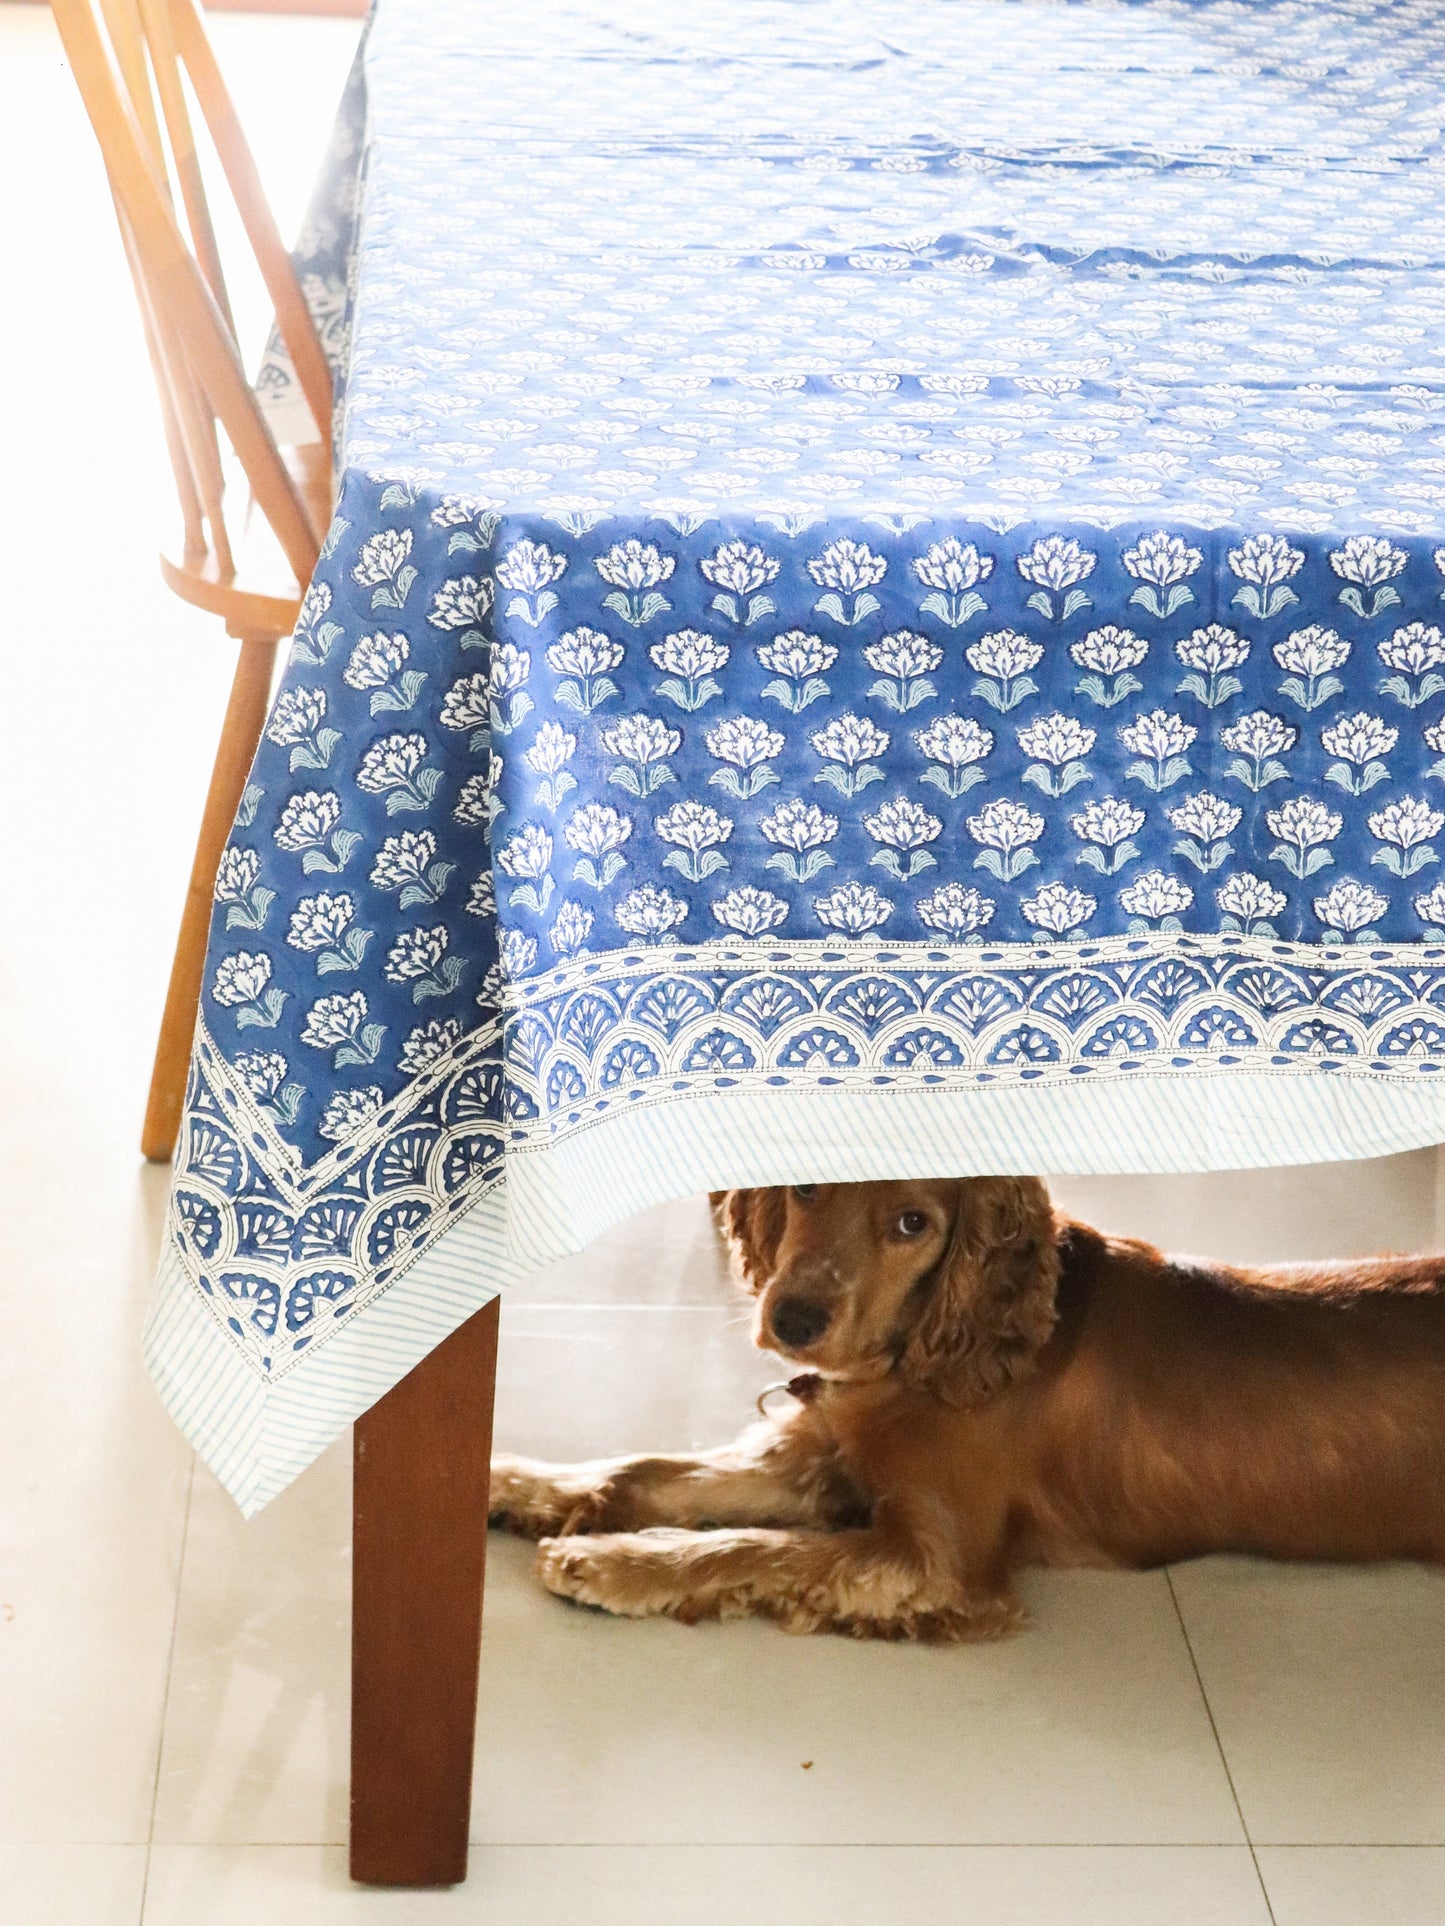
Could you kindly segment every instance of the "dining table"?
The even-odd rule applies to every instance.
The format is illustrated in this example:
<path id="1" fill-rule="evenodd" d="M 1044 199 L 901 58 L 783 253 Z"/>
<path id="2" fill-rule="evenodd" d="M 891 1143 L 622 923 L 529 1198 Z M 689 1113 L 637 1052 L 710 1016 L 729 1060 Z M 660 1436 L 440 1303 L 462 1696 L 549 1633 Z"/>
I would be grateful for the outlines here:
<path id="1" fill-rule="evenodd" d="M 1184 1172 L 1368 1157 L 1445 1139 L 1445 16 L 1431 0 L 995 0 L 377 0 L 294 259 L 337 377 L 335 510 L 215 888 L 214 924 L 146 1355 L 165 1403 L 245 1513 L 254 1514 L 509 1284 L 658 1201 L 729 1187 L 1010 1172 Z M 297 385 L 274 343 L 257 386 L 279 435 L 296 416 Z"/>

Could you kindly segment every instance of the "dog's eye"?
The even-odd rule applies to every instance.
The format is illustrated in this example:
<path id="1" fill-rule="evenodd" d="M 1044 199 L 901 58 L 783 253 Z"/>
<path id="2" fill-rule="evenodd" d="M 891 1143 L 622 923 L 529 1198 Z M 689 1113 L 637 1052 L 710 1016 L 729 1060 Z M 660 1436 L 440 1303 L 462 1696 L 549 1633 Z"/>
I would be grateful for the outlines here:
<path id="1" fill-rule="evenodd" d="M 816 1185 L 810 1184 L 793 1185 L 793 1193 L 797 1198 L 805 1200 L 812 1197 L 816 1189 Z"/>
<path id="2" fill-rule="evenodd" d="M 911 1238 L 919 1236 L 928 1228 L 929 1220 L 925 1212 L 911 1209 L 901 1214 L 896 1223 L 897 1233 L 904 1237 Z"/>

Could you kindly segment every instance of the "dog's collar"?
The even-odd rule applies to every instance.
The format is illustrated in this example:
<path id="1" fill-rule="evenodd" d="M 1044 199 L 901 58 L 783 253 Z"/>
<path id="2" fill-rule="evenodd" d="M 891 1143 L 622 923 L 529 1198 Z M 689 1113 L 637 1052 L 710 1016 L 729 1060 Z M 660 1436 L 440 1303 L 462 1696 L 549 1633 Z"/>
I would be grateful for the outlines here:
<path id="1" fill-rule="evenodd" d="M 784 1392 L 806 1405 L 814 1401 L 826 1381 L 822 1375 L 816 1372 L 804 1372 L 786 1381 L 778 1381 L 764 1388 L 755 1402 L 760 1415 L 767 1416 L 766 1402 L 775 1392 Z"/>

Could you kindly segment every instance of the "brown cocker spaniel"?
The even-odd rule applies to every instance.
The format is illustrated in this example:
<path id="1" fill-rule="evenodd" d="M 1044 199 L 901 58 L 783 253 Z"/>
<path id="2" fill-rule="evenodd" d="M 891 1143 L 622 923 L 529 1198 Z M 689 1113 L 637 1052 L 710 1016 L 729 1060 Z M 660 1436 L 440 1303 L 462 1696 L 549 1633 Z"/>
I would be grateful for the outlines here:
<path id="1" fill-rule="evenodd" d="M 757 1298 L 756 1341 L 800 1366 L 784 1409 L 717 1451 L 556 1466 L 499 1456 L 492 1473 L 493 1520 L 541 1540 L 536 1569 L 551 1591 L 616 1613 L 698 1619 L 762 1613 L 792 1630 L 945 1641 L 999 1636 L 1022 1621 L 1010 1575 L 1024 1564 L 1138 1568 L 1224 1550 L 1299 1559 L 1445 1559 L 1445 1257 L 1400 1258 L 1251 1270 L 1161 1253 L 1056 1215 L 1037 1179 L 983 1179 L 800 1186 L 728 1192 L 718 1203 L 743 1278 Z"/>

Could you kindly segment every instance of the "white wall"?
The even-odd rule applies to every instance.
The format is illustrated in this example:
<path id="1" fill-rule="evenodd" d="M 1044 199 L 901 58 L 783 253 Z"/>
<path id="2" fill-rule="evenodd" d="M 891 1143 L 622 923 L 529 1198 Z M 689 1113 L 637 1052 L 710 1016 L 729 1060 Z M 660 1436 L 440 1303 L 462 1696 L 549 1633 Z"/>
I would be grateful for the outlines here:
<path id="1" fill-rule="evenodd" d="M 1445 1247 L 1441 1223 L 1442 1153 L 1433 1148 L 1357 1162 L 1202 1175 L 1126 1177 L 1054 1176 L 1049 1181 L 1057 1203 L 1073 1214 L 1112 1232 L 1142 1237 L 1170 1249 L 1239 1260 L 1281 1260 L 1430 1250 Z"/>

